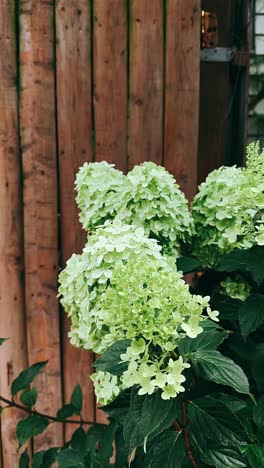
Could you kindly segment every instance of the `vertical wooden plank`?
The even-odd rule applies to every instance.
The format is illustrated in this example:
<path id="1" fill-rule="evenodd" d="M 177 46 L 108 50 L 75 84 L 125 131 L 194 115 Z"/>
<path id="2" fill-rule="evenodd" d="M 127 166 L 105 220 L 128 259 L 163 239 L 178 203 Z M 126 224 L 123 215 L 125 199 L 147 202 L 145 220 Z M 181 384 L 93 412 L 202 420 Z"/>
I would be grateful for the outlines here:
<path id="1" fill-rule="evenodd" d="M 130 92 L 129 115 L 129 168 L 146 160 L 150 160 L 159 164 L 162 164 L 163 131 L 163 65 L 164 61 L 163 52 L 163 25 L 164 21 L 163 10 L 163 0 L 144 1 L 140 0 L 131 0 L 130 17 Z"/>
<path id="2" fill-rule="evenodd" d="M 126 171 L 127 167 L 126 146 L 127 148 L 127 12 L 125 0 L 94 0 L 94 89 L 95 152 L 95 157 L 96 161 L 108 160 L 108 162 L 115 163 L 119 169 Z"/>
<path id="3" fill-rule="evenodd" d="M 92 133 L 91 122 L 91 64 L 90 55 L 91 51 L 90 10 L 90 3 L 86 0 L 58 0 L 56 7 L 57 61 L 57 94 L 58 128 L 60 196 L 61 230 L 61 242 L 62 268 L 73 252 L 81 252 L 86 240 L 86 234 L 82 229 L 78 219 L 78 211 L 75 201 L 74 180 L 79 167 L 86 161 L 92 161 L 91 140 Z M 68 333 L 70 324 L 67 318 L 63 316 L 63 350 L 64 394 L 65 401 L 69 402 L 74 386 L 79 383 L 84 391 L 83 417 L 90 420 L 94 420 L 94 399 L 93 386 L 88 376 L 92 371 L 93 356 L 86 351 L 81 351 L 73 347 L 69 342 Z M 69 424 L 66 428 L 66 439 L 68 439 L 75 427 Z"/>
<path id="4" fill-rule="evenodd" d="M 166 25 L 166 79 L 165 102 L 165 124 L 164 147 L 164 164 L 169 171 L 174 174 L 178 182 L 190 200 L 196 191 L 197 169 L 198 137 L 199 111 L 199 84 L 200 62 L 200 0 L 167 0 Z"/>
<path id="5" fill-rule="evenodd" d="M 14 3 L 5 0 L 1 2 L 0 27 L 0 40 L 2 45 L 0 57 L 0 205 L 1 219 L 0 242 L 0 336 L 10 338 L 0 349 L 0 391 L 3 396 L 10 397 L 10 386 L 13 379 L 26 365 L 26 345 L 24 321 L 23 266 L 23 233 L 20 158 L 17 86 L 16 47 L 16 23 Z M 5 410 L 1 418 L 1 436 L 2 460 L 6 468 L 18 466 L 17 442 L 15 432 L 16 425 L 20 414 L 10 408 Z"/>
<path id="6" fill-rule="evenodd" d="M 59 328 L 59 313 L 57 297 L 58 249 L 56 136 L 55 126 L 54 37 L 54 0 L 23 0 L 20 4 L 20 59 L 21 81 L 21 137 L 24 179 L 24 231 L 27 329 L 29 363 L 48 359 L 47 369 L 39 377 L 37 383 L 39 394 L 39 402 L 38 407 L 42 412 L 54 414 L 61 404 L 61 382 Z M 35 450 L 50 446 L 59 445 L 62 441 L 62 427 L 58 425 L 51 425 L 46 433 L 35 440 Z"/>

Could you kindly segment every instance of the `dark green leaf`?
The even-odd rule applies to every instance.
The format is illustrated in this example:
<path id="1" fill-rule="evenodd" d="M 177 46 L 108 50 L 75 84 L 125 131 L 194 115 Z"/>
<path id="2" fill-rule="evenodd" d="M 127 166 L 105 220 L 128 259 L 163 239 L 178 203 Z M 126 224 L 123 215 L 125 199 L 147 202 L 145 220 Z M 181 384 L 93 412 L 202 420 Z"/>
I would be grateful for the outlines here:
<path id="1" fill-rule="evenodd" d="M 199 335 L 195 339 L 185 337 L 180 341 L 179 346 L 179 351 L 181 355 L 187 354 L 193 352 L 197 350 L 214 350 L 227 338 L 228 334 L 226 331 L 205 331 Z"/>
<path id="2" fill-rule="evenodd" d="M 117 423 L 113 422 L 115 423 L 112 423 L 106 427 L 101 439 L 99 443 L 99 456 L 101 460 L 105 463 L 108 462 L 111 457 L 113 453 L 113 444 L 117 428 Z"/>
<path id="3" fill-rule="evenodd" d="M 0 408 L 0 415 L 1 415 L 4 409 L 1 405 Z"/>
<path id="4" fill-rule="evenodd" d="M 255 352 L 254 359 L 252 362 L 252 372 L 257 385 L 259 391 L 262 392 L 264 391 L 264 371 L 263 373 L 264 365 L 264 344 L 261 344 L 256 347 Z"/>
<path id="5" fill-rule="evenodd" d="M 184 256 L 179 258 L 178 258 L 176 262 L 177 270 L 183 272 L 183 274 L 187 274 L 198 270 L 201 269 L 201 266 L 199 261 L 191 257 Z"/>
<path id="6" fill-rule="evenodd" d="M 123 435 L 123 431 L 120 429 L 118 429 L 116 435 L 115 441 L 116 453 L 116 457 L 115 468 L 123 468 L 127 465 L 128 461 L 129 451 L 125 443 Z"/>
<path id="7" fill-rule="evenodd" d="M 26 389 L 32 382 L 34 379 L 46 365 L 48 361 L 43 361 L 45 362 L 40 362 L 32 365 L 20 373 L 18 377 L 14 380 L 11 387 L 11 391 L 12 395 L 15 395 L 18 391 Z"/>
<path id="8" fill-rule="evenodd" d="M 63 421 L 70 417 L 74 414 L 76 413 L 76 411 L 75 407 L 71 404 L 67 404 L 63 406 L 63 407 L 59 409 L 56 416 L 58 420 Z"/>
<path id="9" fill-rule="evenodd" d="M 261 449 L 258 445 L 252 444 L 247 447 L 247 459 L 250 467 L 253 468 L 263 468 L 264 466 L 264 457 L 263 453 Z"/>
<path id="10" fill-rule="evenodd" d="M 58 454 L 57 459 L 59 467 L 60 468 L 85 468 L 84 462 L 84 458 L 83 454 L 76 450 L 69 448 L 63 450 Z"/>
<path id="11" fill-rule="evenodd" d="M 31 407 L 34 406 L 37 400 L 37 391 L 35 387 L 34 386 L 31 390 L 27 390 L 23 392 L 20 396 L 20 399 L 23 404 L 27 407 Z"/>
<path id="12" fill-rule="evenodd" d="M 238 320 L 239 307 L 244 302 L 240 300 L 228 297 L 229 296 L 219 296 L 219 297 L 216 304 L 216 308 L 220 313 L 219 318 L 222 320 L 229 320 L 233 321 Z"/>
<path id="13" fill-rule="evenodd" d="M 77 384 L 74 389 L 71 398 L 71 404 L 75 409 L 75 411 L 79 416 L 82 410 L 83 398 L 81 386 L 78 384 Z"/>
<path id="14" fill-rule="evenodd" d="M 264 295 L 255 293 L 246 299 L 242 304 L 239 309 L 239 320 L 241 332 L 244 337 L 245 337 L 250 333 L 256 330 L 264 320 Z"/>
<path id="15" fill-rule="evenodd" d="M 253 280 L 260 284 L 264 279 L 264 270 L 263 266 L 264 262 L 264 248 L 260 246 L 255 246 L 251 248 L 246 250 L 239 250 L 237 249 L 226 255 L 222 258 L 217 268 L 218 271 L 232 272 L 235 271 L 245 271 L 249 272 L 252 276 Z"/>
<path id="16" fill-rule="evenodd" d="M 226 385 L 231 387 L 240 393 L 249 394 L 249 385 L 248 380 L 242 369 L 229 358 L 223 355 L 217 351 L 197 351 L 194 358 L 194 362 L 197 362 L 202 369 L 203 375 L 206 379 L 210 380 L 218 384 Z"/>
<path id="17" fill-rule="evenodd" d="M 19 421 L 16 431 L 19 444 L 20 448 L 30 437 L 36 436 L 40 434 L 46 429 L 49 424 L 49 421 L 45 418 L 42 417 L 38 415 L 32 415 L 27 418 L 23 420 Z"/>
<path id="18" fill-rule="evenodd" d="M 8 339 L 5 338 L 0 338 L 0 346 Z"/>
<path id="19" fill-rule="evenodd" d="M 19 468 L 29 468 L 30 459 L 28 454 L 28 450 L 26 449 L 21 455 L 19 461 Z"/>
<path id="20" fill-rule="evenodd" d="M 85 432 L 83 428 L 82 427 L 78 427 L 80 428 L 76 429 L 72 436 L 71 443 L 71 447 L 76 450 L 82 452 L 80 453 L 84 453 L 86 449 L 86 443 L 87 437 Z"/>
<path id="21" fill-rule="evenodd" d="M 211 449 L 207 448 L 205 451 L 201 451 L 202 458 L 207 464 L 217 468 L 226 468 L 247 467 L 242 456 L 238 450 L 234 447 L 217 447 L 219 448 Z"/>
<path id="22" fill-rule="evenodd" d="M 219 392 L 221 393 L 216 393 L 211 396 L 219 401 L 224 404 L 235 414 L 243 409 L 247 406 L 246 402 L 245 402 L 238 398 L 233 396 L 233 395 L 226 394 Z"/>
<path id="23" fill-rule="evenodd" d="M 264 429 L 264 396 L 263 396 L 258 399 L 257 403 L 254 407 L 253 412 L 253 417 L 254 421 L 258 427 L 260 431 L 263 431 Z"/>
<path id="24" fill-rule="evenodd" d="M 49 449 L 44 453 L 43 462 L 43 468 L 48 468 L 52 466 L 55 463 L 58 450 L 60 450 L 56 447 L 54 447 Z"/>
<path id="25" fill-rule="evenodd" d="M 130 409 L 125 419 L 124 426 L 124 438 L 131 451 L 135 448 L 141 445 L 148 439 L 157 435 L 171 425 L 179 411 L 179 403 L 177 398 L 166 400 L 161 399 L 160 392 L 156 392 L 151 395 L 146 395 L 142 396 L 138 395 L 138 388 L 132 390 Z"/>
<path id="26" fill-rule="evenodd" d="M 127 370 L 128 363 L 121 360 L 120 356 L 125 353 L 128 347 L 130 346 L 131 342 L 130 340 L 123 340 L 115 343 L 108 348 L 105 352 L 94 364 L 94 366 L 98 371 L 109 372 L 114 375 L 122 375 L 123 372 Z"/>
<path id="27" fill-rule="evenodd" d="M 111 402 L 111 403 L 105 406 L 101 407 L 101 409 L 109 415 L 112 419 L 116 420 L 121 423 L 123 423 L 126 416 L 128 412 L 130 407 L 131 389 L 127 389 L 123 391 Z"/>
<path id="28" fill-rule="evenodd" d="M 144 468 L 181 468 L 183 459 L 186 457 L 186 450 L 184 440 L 182 433 L 174 431 L 166 431 L 160 435 L 152 441 L 151 445 L 147 449 L 147 454 L 144 463 Z"/>
<path id="29" fill-rule="evenodd" d="M 35 453 L 33 459 L 32 464 L 32 468 L 43 468 L 43 462 L 45 451 L 42 451 Z"/>

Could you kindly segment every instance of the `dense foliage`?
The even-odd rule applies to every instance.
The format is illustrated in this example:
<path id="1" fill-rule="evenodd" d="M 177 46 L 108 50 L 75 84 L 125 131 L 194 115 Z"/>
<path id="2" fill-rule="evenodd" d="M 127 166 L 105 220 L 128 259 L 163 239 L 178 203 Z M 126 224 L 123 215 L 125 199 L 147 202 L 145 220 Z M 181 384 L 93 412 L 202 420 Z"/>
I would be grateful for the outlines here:
<path id="1" fill-rule="evenodd" d="M 38 363 L 23 372 L 12 384 L 13 403 L 1 398 L 4 403 L 22 406 L 29 416 L 18 423 L 17 435 L 20 447 L 31 437 L 43 432 L 51 421 L 71 421 L 75 414 L 81 417 L 80 426 L 64 446 L 34 454 L 33 467 L 50 467 L 56 459 L 60 467 L 170 468 L 207 467 L 264 467 L 264 255 L 264 155 L 256 143 L 248 147 L 246 168 L 221 168 L 213 172 L 200 187 L 189 212 L 186 200 L 171 176 L 162 168 L 150 163 L 135 167 L 126 177 L 106 163 L 85 164 L 77 176 L 77 202 L 81 210 L 80 218 L 85 228 L 91 233 L 81 255 L 73 255 L 60 275 L 59 293 L 64 307 L 72 322 L 70 337 L 74 345 L 100 354 L 92 378 L 97 399 L 109 417 L 109 426 L 97 425 L 85 431 L 88 422 L 81 419 L 82 391 L 77 384 L 71 399 L 54 417 L 41 415 L 36 411 L 37 390 L 30 384 L 46 363 Z M 21 457 L 20 468 L 30 466 L 26 450 Z M 184 280 L 183 275 L 193 272 L 191 287 Z"/>

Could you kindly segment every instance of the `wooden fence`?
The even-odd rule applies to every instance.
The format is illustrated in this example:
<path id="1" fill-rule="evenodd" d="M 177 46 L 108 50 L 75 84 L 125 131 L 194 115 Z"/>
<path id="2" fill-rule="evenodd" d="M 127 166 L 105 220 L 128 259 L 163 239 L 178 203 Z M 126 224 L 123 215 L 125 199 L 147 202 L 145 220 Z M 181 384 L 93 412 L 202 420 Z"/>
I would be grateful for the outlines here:
<path id="1" fill-rule="evenodd" d="M 54 415 L 63 401 L 68 402 L 74 385 L 79 382 L 85 390 L 84 414 L 87 419 L 102 420 L 102 415 L 96 407 L 91 383 L 88 378 L 94 356 L 71 347 L 67 337 L 68 323 L 59 307 L 57 296 L 57 274 L 72 253 L 81 251 L 86 236 L 81 230 L 74 198 L 74 181 L 76 172 L 83 162 L 108 160 L 124 171 L 145 160 L 163 164 L 173 173 L 189 198 L 195 193 L 196 185 L 199 111 L 200 39 L 200 0 L 56 0 L 0 0 L 0 208 L 1 216 L 0 241 L 0 336 L 11 338 L 0 350 L 0 393 L 9 396 L 11 380 L 28 364 L 47 359 L 49 364 L 37 380 L 39 395 L 38 410 Z M 17 413 L 10 409 L 5 412 L 1 423 L 2 463 L 5 468 L 18 467 L 15 436 Z M 59 444 L 69 435 L 69 430 L 55 424 L 35 440 L 35 450 Z"/>

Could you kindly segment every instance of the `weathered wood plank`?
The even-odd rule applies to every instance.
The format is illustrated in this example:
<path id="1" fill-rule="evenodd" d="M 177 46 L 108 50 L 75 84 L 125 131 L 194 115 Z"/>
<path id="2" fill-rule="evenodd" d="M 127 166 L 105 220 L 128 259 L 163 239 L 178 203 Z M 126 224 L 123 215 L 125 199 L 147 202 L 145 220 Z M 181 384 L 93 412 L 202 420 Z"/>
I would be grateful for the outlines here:
<path id="1" fill-rule="evenodd" d="M 38 377 L 37 384 L 39 392 L 39 403 L 37 407 L 43 412 L 54 414 L 62 402 L 61 389 L 60 343 L 59 326 L 59 311 L 57 297 L 58 251 L 57 165 L 56 156 L 54 54 L 54 33 L 53 0 L 24 0 L 20 5 L 20 32 L 21 116 L 21 137 L 24 180 L 24 225 L 26 304 L 28 348 L 29 363 L 44 360 L 49 360 L 46 370 Z M 62 427 L 52 424 L 46 433 L 35 440 L 35 450 L 53 445 L 58 446 L 62 441 Z"/>
<path id="2" fill-rule="evenodd" d="M 26 345 L 24 321 L 23 262 L 23 245 L 22 202 L 22 184 L 20 166 L 18 109 L 17 88 L 15 13 L 14 3 L 5 0 L 1 2 L 0 29 L 1 52 L 0 57 L 0 205 L 1 219 L 0 242 L 0 337 L 9 337 L 9 339 L 0 349 L 1 356 L 0 361 L 0 391 L 3 396 L 10 397 L 10 386 L 13 379 L 26 365 Z M 5 467 L 13 467 L 18 466 L 17 444 L 15 430 L 20 414 L 12 409 L 6 409 L 1 417 L 1 435 L 2 461 Z"/>
<path id="3" fill-rule="evenodd" d="M 86 161 L 92 161 L 91 89 L 91 62 L 90 58 L 91 50 L 90 5 L 87 0 L 58 0 L 56 7 L 57 56 L 57 91 L 59 162 L 60 178 L 61 247 L 62 261 L 62 268 L 73 252 L 81 252 L 87 237 L 78 220 L 78 211 L 75 201 L 74 182 L 76 173 L 81 165 Z M 69 326 L 68 320 L 64 317 L 63 349 L 64 393 L 65 401 L 69 402 L 73 388 L 78 383 L 82 386 L 84 393 L 83 415 L 85 419 L 93 420 L 95 412 L 93 386 L 88 376 L 92 369 L 93 356 L 87 352 L 81 351 L 73 347 L 69 342 L 68 334 Z M 66 428 L 66 439 L 68 439 L 75 427 L 69 424 Z"/>
<path id="4" fill-rule="evenodd" d="M 159 164 L 162 164 L 163 131 L 163 65 L 164 61 L 163 52 L 163 1 L 159 0 L 146 1 L 138 0 L 132 0 L 130 4 L 130 89 L 129 116 L 129 168 L 146 160 L 150 160 Z"/>
<path id="5" fill-rule="evenodd" d="M 108 160 L 108 162 L 115 163 L 119 169 L 126 171 L 127 167 L 126 146 L 127 148 L 127 13 L 125 0 L 109 0 L 105 2 L 101 0 L 94 0 L 94 40 L 93 44 L 94 50 L 94 110 L 95 132 L 95 157 L 96 161 Z"/>
<path id="6" fill-rule="evenodd" d="M 166 77 L 165 100 L 165 123 L 164 146 L 164 163 L 166 167 L 175 177 L 189 199 L 194 195 L 196 189 L 199 115 L 199 84 L 200 62 L 200 0 L 168 0 L 166 16 Z"/>

